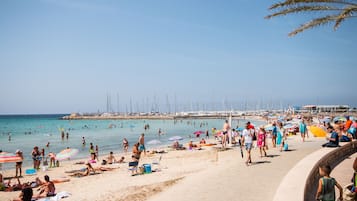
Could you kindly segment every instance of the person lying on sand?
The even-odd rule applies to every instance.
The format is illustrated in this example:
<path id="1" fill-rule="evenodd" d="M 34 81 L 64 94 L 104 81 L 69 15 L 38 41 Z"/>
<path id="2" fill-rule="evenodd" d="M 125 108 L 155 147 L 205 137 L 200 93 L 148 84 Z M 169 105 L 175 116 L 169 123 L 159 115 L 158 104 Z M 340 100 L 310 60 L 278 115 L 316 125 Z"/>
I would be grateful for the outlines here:
<path id="1" fill-rule="evenodd" d="M 48 175 L 45 175 L 44 177 L 45 181 L 40 187 L 40 188 L 36 190 L 39 191 L 38 195 L 34 196 L 33 197 L 33 198 L 38 199 L 38 198 L 51 197 L 56 195 L 55 192 L 55 186 L 54 184 L 50 179 Z"/>
<path id="2" fill-rule="evenodd" d="M 125 158 L 125 157 L 122 156 L 119 160 L 115 160 L 117 159 L 114 157 L 112 150 L 107 158 L 107 162 L 108 164 L 119 163 L 123 163 Z"/>
<path id="3" fill-rule="evenodd" d="M 182 144 L 179 144 L 178 140 L 177 140 L 172 144 L 172 148 L 176 150 L 184 150 L 185 148 L 185 146 L 184 148 Z"/>
<path id="4" fill-rule="evenodd" d="M 79 170 L 77 171 L 71 172 L 72 174 L 68 175 L 74 177 L 79 177 L 88 176 L 91 172 L 95 173 L 95 170 L 89 162 L 87 164 L 86 162 L 86 167 L 84 171 Z"/>
<path id="5" fill-rule="evenodd" d="M 11 185 L 11 180 L 13 179 L 9 179 L 7 183 L 4 185 L 5 189 L 5 191 L 9 192 L 14 191 L 18 191 L 23 189 L 24 187 L 23 183 L 22 185 L 19 178 L 20 177 L 15 178 L 17 179 L 17 184 L 15 184 Z"/>

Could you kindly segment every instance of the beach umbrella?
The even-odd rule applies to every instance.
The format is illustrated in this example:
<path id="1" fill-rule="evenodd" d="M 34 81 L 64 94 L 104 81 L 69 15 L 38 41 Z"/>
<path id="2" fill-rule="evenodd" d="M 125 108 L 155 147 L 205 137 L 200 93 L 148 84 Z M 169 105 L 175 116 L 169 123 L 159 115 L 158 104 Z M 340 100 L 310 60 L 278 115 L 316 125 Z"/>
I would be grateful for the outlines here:
<path id="1" fill-rule="evenodd" d="M 74 149 L 68 148 L 69 149 L 65 149 L 60 152 L 57 154 L 56 155 L 56 160 L 63 160 L 68 159 L 72 157 L 78 153 L 79 151 L 78 149 Z"/>
<path id="2" fill-rule="evenodd" d="M 14 153 L 2 152 L 0 154 L 0 163 L 6 163 L 21 162 L 23 159 L 15 154 Z"/>
<path id="3" fill-rule="evenodd" d="M 336 116 L 333 120 L 333 122 L 340 121 L 346 121 L 346 118 L 341 116 L 337 117 Z"/>
<path id="4" fill-rule="evenodd" d="M 179 136 L 172 136 L 174 137 L 170 137 L 169 140 L 170 141 L 183 140 L 183 137 Z"/>
<path id="5" fill-rule="evenodd" d="M 196 131 L 192 134 L 199 135 L 204 133 L 204 131 Z"/>
<path id="6" fill-rule="evenodd" d="M 326 131 L 319 127 L 315 126 L 310 126 L 309 129 L 312 134 L 316 137 L 326 137 L 327 133 Z"/>
<path id="7" fill-rule="evenodd" d="M 157 140 L 151 140 L 147 142 L 147 144 L 152 145 L 162 144 L 161 143 L 161 141 Z"/>

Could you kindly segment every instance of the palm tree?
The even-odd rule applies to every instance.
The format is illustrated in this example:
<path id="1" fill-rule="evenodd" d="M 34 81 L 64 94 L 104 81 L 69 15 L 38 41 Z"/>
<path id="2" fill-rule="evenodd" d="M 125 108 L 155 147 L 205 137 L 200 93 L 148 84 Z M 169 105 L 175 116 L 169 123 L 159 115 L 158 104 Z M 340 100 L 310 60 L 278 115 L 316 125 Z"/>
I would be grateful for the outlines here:
<path id="1" fill-rule="evenodd" d="M 289 36 L 293 36 L 308 29 L 334 22 L 334 31 L 338 28 L 342 21 L 346 19 L 356 17 L 357 9 L 357 0 L 286 0 L 283 2 L 274 4 L 268 9 L 274 12 L 274 13 L 265 17 L 265 19 L 269 19 L 273 17 L 287 15 L 287 14 L 307 12 L 319 12 L 324 15 L 321 17 L 316 18 L 302 25 L 296 29 L 289 33 Z"/>

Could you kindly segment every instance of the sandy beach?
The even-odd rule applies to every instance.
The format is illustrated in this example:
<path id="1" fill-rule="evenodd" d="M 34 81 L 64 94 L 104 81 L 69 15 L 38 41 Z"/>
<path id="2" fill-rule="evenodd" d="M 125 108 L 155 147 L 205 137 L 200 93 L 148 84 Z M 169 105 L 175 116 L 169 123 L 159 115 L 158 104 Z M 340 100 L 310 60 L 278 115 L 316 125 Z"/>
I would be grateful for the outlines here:
<path id="1" fill-rule="evenodd" d="M 71 193 L 69 197 L 62 200 L 132 200 L 137 201 L 148 200 L 152 201 L 169 200 L 189 200 L 193 198 L 201 200 L 215 200 L 225 198 L 222 200 L 273 200 L 277 188 L 284 176 L 296 163 L 307 155 L 318 149 L 325 139 L 311 137 L 303 144 L 299 136 L 290 136 L 288 140 L 290 152 L 280 152 L 278 148 L 273 148 L 269 142 L 268 157 L 260 158 L 258 149 L 253 149 L 253 164 L 247 167 L 240 155 L 239 147 L 234 147 L 224 151 L 220 151 L 219 146 L 205 147 L 201 150 L 189 150 L 177 151 L 169 150 L 163 154 L 148 154 L 140 159 L 140 164 L 152 163 L 161 157 L 160 166 L 152 165 L 152 169 L 160 168 L 160 171 L 142 175 L 132 176 L 128 168 L 128 163 L 108 165 L 105 166 L 118 168 L 111 171 L 97 172 L 100 173 L 80 178 L 69 177 L 65 171 L 79 169 L 86 166 L 73 164 L 78 161 L 68 161 L 62 162 L 60 167 L 50 169 L 46 171 L 39 171 L 37 175 L 25 176 L 20 181 L 32 181 L 37 177 L 43 178 L 46 173 L 53 179 L 58 178 L 71 178 L 70 182 L 56 184 L 56 192 L 65 191 Z M 20 192 L 0 192 L 1 200 L 11 200 L 17 197 Z M 5 177 L 14 176 L 14 170 L 3 171 Z M 131 155 L 126 155 L 127 160 Z"/>

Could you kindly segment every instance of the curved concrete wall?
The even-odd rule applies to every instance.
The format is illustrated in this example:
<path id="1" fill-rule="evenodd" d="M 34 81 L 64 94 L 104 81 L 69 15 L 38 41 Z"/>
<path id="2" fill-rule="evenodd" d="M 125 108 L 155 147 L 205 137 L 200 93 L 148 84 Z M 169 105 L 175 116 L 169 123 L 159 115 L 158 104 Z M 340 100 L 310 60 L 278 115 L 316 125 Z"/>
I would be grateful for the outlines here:
<path id="1" fill-rule="evenodd" d="M 334 149 L 328 153 L 321 158 L 314 166 L 311 170 L 310 173 L 307 178 L 304 191 L 304 201 L 315 201 L 315 196 L 317 189 L 318 185 L 318 181 L 320 177 L 319 174 L 319 166 L 323 164 L 327 164 L 331 166 L 331 168 L 335 168 L 338 164 L 351 155 L 357 152 L 357 141 L 353 141 L 351 142 L 346 144 L 339 148 L 324 148 L 327 149 Z"/>

